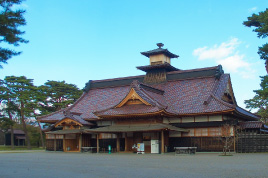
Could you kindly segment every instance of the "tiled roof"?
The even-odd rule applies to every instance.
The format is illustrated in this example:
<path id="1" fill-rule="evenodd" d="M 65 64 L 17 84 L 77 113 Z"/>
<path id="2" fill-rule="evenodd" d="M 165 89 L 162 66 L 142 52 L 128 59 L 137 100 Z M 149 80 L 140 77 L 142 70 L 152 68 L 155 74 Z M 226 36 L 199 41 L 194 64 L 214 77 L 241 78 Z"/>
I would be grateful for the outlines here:
<path id="1" fill-rule="evenodd" d="M 221 66 L 217 66 L 212 67 L 195 69 L 187 70 L 183 70 L 168 72 L 167 75 L 167 79 L 168 81 L 179 80 L 186 80 L 198 78 L 213 77 L 217 77 L 218 73 L 220 73 Z M 133 81 L 134 80 L 138 80 L 139 82 L 143 82 L 145 75 L 141 75 L 139 76 L 135 76 L 116 78 L 112 79 L 98 80 L 93 80 L 95 81 L 89 80 L 84 89 L 85 92 L 88 92 L 90 90 L 98 88 L 103 88 L 114 87 L 125 86 L 130 85 Z"/>
<path id="2" fill-rule="evenodd" d="M 215 75 L 219 67 L 217 66 L 208 68 L 170 72 L 167 76 L 168 80 L 164 83 L 156 84 L 149 86 L 141 83 L 141 76 L 138 76 L 138 79 L 136 86 L 130 83 L 137 78 L 134 77 L 122 78 L 124 84 L 120 84 L 120 79 L 114 79 L 118 83 L 113 86 L 113 80 L 95 81 L 92 81 L 92 85 L 98 83 L 98 87 L 93 87 L 83 94 L 79 101 L 69 108 L 65 109 L 75 113 L 83 113 L 79 116 L 85 120 L 99 119 L 94 113 L 99 114 L 111 114 L 142 113 L 148 113 L 162 110 L 163 109 L 169 113 L 178 114 L 179 116 L 229 112 L 235 112 L 241 116 L 246 116 L 252 120 L 258 118 L 258 117 L 245 110 L 241 110 L 236 104 L 229 104 L 221 99 L 227 87 L 230 78 L 229 74 L 222 74 L 218 79 Z M 137 87 L 137 94 L 139 95 L 145 100 L 152 105 L 151 107 L 141 106 L 124 106 L 114 109 L 114 107 L 124 99 L 132 87 Z M 45 122 L 59 118 L 63 118 L 63 111 L 60 111 L 43 117 L 39 121 Z M 134 112 L 132 107 L 136 107 Z M 105 83 L 108 81 L 109 84 Z"/>
<path id="3" fill-rule="evenodd" d="M 55 123 L 56 126 L 57 124 L 58 123 L 62 120 L 68 118 L 78 122 L 83 125 L 93 125 L 93 124 L 83 119 L 80 115 L 79 113 L 79 115 L 72 113 L 68 111 L 67 112 L 65 111 L 63 112 L 64 116 L 65 117 L 59 118 L 59 119 L 57 123 Z"/>
<path id="4" fill-rule="evenodd" d="M 261 121 L 248 121 L 246 122 L 240 122 L 239 124 L 242 130 L 243 129 L 258 129 L 262 128 L 263 124 Z"/>
<path id="5" fill-rule="evenodd" d="M 239 114 L 244 116 L 247 117 L 248 120 L 252 120 L 252 118 L 256 118 L 254 119 L 259 120 L 259 116 L 252 113 L 241 108 L 237 106 L 236 108 L 236 112 Z"/>
<path id="6" fill-rule="evenodd" d="M 14 129 L 13 132 L 15 134 L 25 134 L 23 130 Z M 11 133 L 11 129 L 8 129 L 7 133 Z"/>
<path id="7" fill-rule="evenodd" d="M 149 103 L 153 105 L 153 106 L 157 106 L 158 108 L 162 109 L 167 107 L 164 96 L 163 97 L 164 92 L 163 90 L 157 89 L 151 86 L 146 85 L 141 83 L 137 81 L 133 81 L 131 85 L 131 88 L 135 89 L 135 90 L 139 96 L 140 96 L 144 99 Z"/>
<path id="8" fill-rule="evenodd" d="M 42 122 L 56 122 L 62 119 L 63 117 L 64 119 L 64 116 L 63 111 L 65 110 L 62 110 L 55 112 L 48 115 L 46 115 L 38 117 L 38 120 Z"/>
<path id="9" fill-rule="evenodd" d="M 164 92 L 164 91 L 155 88 L 147 85 L 143 84 L 136 80 L 134 80 L 131 85 L 129 89 L 134 89 L 137 94 L 144 100 L 150 104 L 152 106 L 140 105 L 126 105 L 119 108 L 113 106 L 109 108 L 102 111 L 98 111 L 93 114 L 100 116 L 101 117 L 115 115 L 119 116 L 121 115 L 125 115 L 130 114 L 128 115 L 143 114 L 149 114 L 161 111 L 167 107 L 167 105 L 163 96 Z"/>
<path id="10" fill-rule="evenodd" d="M 135 105 L 126 105 L 119 108 L 110 108 L 110 109 L 94 113 L 97 115 L 101 117 L 110 116 L 119 116 L 119 118 L 121 114 L 122 116 L 129 115 L 133 115 L 144 114 L 148 114 L 157 112 L 161 111 L 158 107 L 154 106 L 139 105 L 133 104 Z"/>

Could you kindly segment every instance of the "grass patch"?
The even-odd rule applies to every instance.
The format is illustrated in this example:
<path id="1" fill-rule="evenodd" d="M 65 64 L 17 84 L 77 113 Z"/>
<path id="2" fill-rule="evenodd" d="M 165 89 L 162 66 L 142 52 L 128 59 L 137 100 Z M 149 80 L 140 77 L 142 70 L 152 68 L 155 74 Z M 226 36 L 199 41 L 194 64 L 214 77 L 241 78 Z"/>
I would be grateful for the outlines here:
<path id="1" fill-rule="evenodd" d="M 7 151 L 22 150 L 27 150 L 29 149 L 25 146 L 14 146 L 14 150 L 11 149 L 11 146 L 0 146 L 0 151 Z M 44 150 L 44 148 L 40 147 L 32 147 L 31 150 Z"/>

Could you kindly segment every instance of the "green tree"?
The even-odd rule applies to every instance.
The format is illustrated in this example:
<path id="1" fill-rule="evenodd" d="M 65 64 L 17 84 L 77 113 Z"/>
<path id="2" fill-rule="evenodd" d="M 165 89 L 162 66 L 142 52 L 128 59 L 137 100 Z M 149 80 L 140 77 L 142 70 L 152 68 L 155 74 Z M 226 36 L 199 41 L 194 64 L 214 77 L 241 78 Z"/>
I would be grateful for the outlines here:
<path id="1" fill-rule="evenodd" d="M 44 98 L 44 94 L 39 92 L 37 88 L 36 92 L 34 92 L 34 98 L 33 102 L 27 104 L 28 109 L 32 111 L 32 117 L 36 120 L 32 122 L 31 121 L 31 125 L 37 125 L 39 127 L 38 131 L 39 129 L 39 134 L 35 134 L 31 133 L 31 136 L 36 135 L 38 135 L 38 138 L 40 138 L 42 147 L 45 148 L 44 142 L 42 129 L 40 123 L 37 119 L 37 118 L 40 114 L 40 110 L 42 109 L 39 104 L 40 99 L 42 99 Z M 36 143 L 36 136 L 34 140 L 33 138 L 34 137 L 31 137 L 31 142 Z M 32 129 L 31 132 L 33 131 Z"/>
<path id="2" fill-rule="evenodd" d="M 26 125 L 26 119 L 32 117 L 32 109 L 27 106 L 34 101 L 34 99 L 36 88 L 33 84 L 33 80 L 32 79 L 28 79 L 24 76 L 17 77 L 15 76 L 6 76 L 4 80 L 6 84 L 6 86 L 11 93 L 10 96 L 13 100 L 18 110 L 17 114 L 20 118 L 20 120 L 23 126 L 23 129 L 25 133 L 27 145 L 28 149 L 32 148 L 31 147 L 29 136 Z"/>
<path id="3" fill-rule="evenodd" d="M 261 82 L 260 87 L 262 87 L 258 90 L 254 90 L 255 94 L 256 93 L 254 97 L 252 99 L 246 100 L 245 99 L 246 108 L 249 108 L 250 110 L 255 109 L 257 109 L 257 113 L 263 118 L 266 123 L 266 118 L 268 118 L 268 76 L 262 76 L 264 77 L 259 77 L 261 78 Z"/>
<path id="4" fill-rule="evenodd" d="M 2 129 L 5 133 L 8 129 L 11 129 L 9 128 L 15 124 L 15 122 L 11 120 L 10 119 L 3 116 L 3 115 L 1 116 L 0 117 L 0 125 L 1 131 Z"/>
<path id="5" fill-rule="evenodd" d="M 0 43 L 8 44 L 9 45 L 18 46 L 22 43 L 27 43 L 28 41 L 20 37 L 26 32 L 20 30 L 19 27 L 22 26 L 26 25 L 26 21 L 24 17 L 25 10 L 17 9 L 19 10 L 12 10 L 14 9 L 14 5 L 19 5 L 21 4 L 23 0 L 0 0 Z M 0 50 L 0 68 L 2 68 L 2 64 L 7 62 L 7 60 L 14 56 L 21 54 L 21 52 L 18 52 L 14 50 L 7 48 L 3 48 L 1 45 Z"/>
<path id="6" fill-rule="evenodd" d="M 258 37 L 261 38 L 266 38 L 268 35 L 268 8 L 266 8 L 266 10 L 262 12 L 259 12 L 259 14 L 253 14 L 252 16 L 248 17 L 248 20 L 243 22 L 244 25 L 248 27 L 254 27 L 256 28 L 252 30 L 255 32 L 256 32 Z M 268 72 L 268 43 L 267 43 L 258 48 L 258 54 L 259 54 L 261 59 L 265 60 L 267 74 Z"/>
<path id="7" fill-rule="evenodd" d="M 69 84 L 64 81 L 48 81 L 43 85 L 39 87 L 38 86 L 39 93 L 42 93 L 42 95 L 39 95 L 39 99 L 41 99 L 39 103 L 41 107 L 40 109 L 42 112 L 42 114 L 48 114 L 48 113 L 57 111 L 63 108 L 65 108 L 69 106 L 77 100 L 82 94 L 82 90 L 80 90 L 77 86 L 73 84 Z"/>
<path id="8" fill-rule="evenodd" d="M 8 87 L 6 81 L 4 80 L 0 80 L 0 101 L 1 107 L 0 112 L 1 110 L 1 115 L 2 121 L 1 119 L 2 125 L 1 123 L 2 127 L 6 127 L 9 126 L 11 130 L 11 149 L 14 149 L 14 138 L 13 125 L 15 124 L 11 124 L 14 122 L 13 119 L 16 114 L 18 111 L 18 109 L 15 103 L 14 97 L 13 99 L 12 97 L 12 93 Z M 8 122 L 7 120 L 7 116 L 9 120 Z"/>

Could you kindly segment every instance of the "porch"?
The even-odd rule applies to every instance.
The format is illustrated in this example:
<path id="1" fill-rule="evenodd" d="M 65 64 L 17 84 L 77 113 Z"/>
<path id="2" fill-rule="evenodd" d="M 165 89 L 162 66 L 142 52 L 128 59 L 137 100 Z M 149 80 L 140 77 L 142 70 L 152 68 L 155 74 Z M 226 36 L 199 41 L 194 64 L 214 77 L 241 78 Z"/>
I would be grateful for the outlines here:
<path id="1" fill-rule="evenodd" d="M 170 125 L 164 124 L 150 124 L 148 125 L 140 124 L 138 125 L 115 125 L 93 129 L 78 129 L 62 130 L 50 132 L 47 132 L 47 144 L 52 152 L 52 147 L 54 151 L 75 152 L 81 152 L 82 147 L 95 147 L 97 153 L 104 152 L 108 152 L 108 146 L 110 146 L 112 152 L 136 152 L 138 143 L 144 143 L 144 153 L 164 153 L 168 151 L 167 149 L 169 145 L 169 131 L 171 130 L 179 132 L 187 132 L 188 130 L 183 129 L 175 127 Z"/>

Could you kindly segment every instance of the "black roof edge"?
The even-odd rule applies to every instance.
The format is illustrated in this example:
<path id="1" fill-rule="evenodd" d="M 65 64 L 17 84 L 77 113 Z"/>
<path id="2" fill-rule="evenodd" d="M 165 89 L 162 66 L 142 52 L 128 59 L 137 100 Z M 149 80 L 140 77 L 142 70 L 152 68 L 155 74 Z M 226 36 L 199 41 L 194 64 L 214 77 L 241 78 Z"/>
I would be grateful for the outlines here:
<path id="1" fill-rule="evenodd" d="M 209 69 L 204 68 L 200 70 L 196 69 L 192 70 L 188 70 L 182 71 L 184 70 L 169 72 L 167 74 L 167 81 L 178 80 L 182 80 L 206 77 L 213 77 L 218 78 L 224 73 L 222 69 L 221 65 L 220 65 L 216 67 L 212 67 L 208 68 Z M 145 75 L 141 75 L 139 76 L 127 77 L 121 78 L 101 80 L 97 80 L 95 81 L 89 80 L 86 84 L 83 90 L 84 92 L 88 92 L 90 89 L 99 88 L 114 87 L 130 85 L 133 81 L 133 80 L 137 80 L 142 83 L 144 79 Z"/>
<path id="2" fill-rule="evenodd" d="M 242 108 L 237 106 L 235 110 L 238 115 L 241 116 L 245 116 L 242 118 L 247 117 L 244 119 L 258 121 L 262 118 L 260 116 L 252 113 Z"/>

